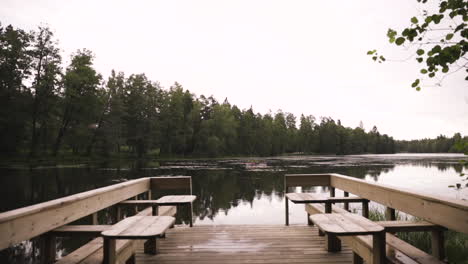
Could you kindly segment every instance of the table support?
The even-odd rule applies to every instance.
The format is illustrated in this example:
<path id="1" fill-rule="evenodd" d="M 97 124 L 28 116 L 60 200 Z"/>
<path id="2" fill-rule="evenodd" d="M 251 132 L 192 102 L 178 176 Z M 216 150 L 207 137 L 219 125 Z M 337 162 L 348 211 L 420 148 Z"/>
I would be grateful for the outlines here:
<path id="1" fill-rule="evenodd" d="M 386 262 L 386 235 L 384 231 L 380 232 L 373 235 L 373 263 L 376 264 L 382 264 Z"/>
<path id="2" fill-rule="evenodd" d="M 313 226 L 313 223 L 310 219 L 310 215 L 311 214 L 307 213 L 307 223 L 308 225 Z"/>
<path id="3" fill-rule="evenodd" d="M 344 204 L 344 209 L 348 211 L 349 211 L 349 204 L 350 203 L 346 202 Z M 346 192 L 344 192 L 344 197 L 349 197 L 349 192 L 344 191 Z"/>
<path id="4" fill-rule="evenodd" d="M 369 218 L 369 201 L 363 201 L 362 204 L 362 216 L 366 218 Z"/>
<path id="5" fill-rule="evenodd" d="M 289 224 L 289 208 L 288 199 L 285 195 L 285 223 L 287 227 Z"/>
<path id="6" fill-rule="evenodd" d="M 116 263 L 116 240 L 114 239 L 104 237 L 103 239 L 104 241 L 103 252 L 103 263 L 106 264 L 112 264 Z"/>
<path id="7" fill-rule="evenodd" d="M 149 254 L 156 255 L 157 253 L 157 243 L 156 238 L 149 238 L 144 244 L 144 253 Z"/>
<path id="8" fill-rule="evenodd" d="M 326 234 L 325 237 L 326 243 L 325 247 L 328 252 L 336 252 L 341 251 L 341 242 L 336 235 L 332 234 Z"/>
<path id="9" fill-rule="evenodd" d="M 189 213 L 190 220 L 189 224 L 190 222 L 190 227 L 193 227 L 193 207 L 192 203 L 189 204 L 189 208 L 190 212 Z"/>
<path id="10" fill-rule="evenodd" d="M 355 264 L 363 264 L 363 260 L 357 253 L 353 252 L 353 259 L 352 263 Z"/>

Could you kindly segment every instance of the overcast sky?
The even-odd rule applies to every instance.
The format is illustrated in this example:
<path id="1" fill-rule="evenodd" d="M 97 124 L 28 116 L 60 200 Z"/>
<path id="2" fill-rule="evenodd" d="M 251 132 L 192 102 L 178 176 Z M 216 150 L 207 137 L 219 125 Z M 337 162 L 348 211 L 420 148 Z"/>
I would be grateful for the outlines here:
<path id="1" fill-rule="evenodd" d="M 454 74 L 444 80 L 442 87 L 428 86 L 417 92 L 409 86 L 417 76 L 421 66 L 412 61 L 375 64 L 365 53 L 370 49 L 378 49 L 388 58 L 396 60 L 406 58 L 411 52 L 389 44 L 386 37 L 387 28 L 400 29 L 410 24 L 409 19 L 421 11 L 416 0 L 322 1 L 219 1 L 136 1 L 0 0 L 0 22 L 29 30 L 45 22 L 53 29 L 63 51 L 63 57 L 68 62 L 71 53 L 81 48 L 91 49 L 96 54 L 95 67 L 106 79 L 111 70 L 122 71 L 127 75 L 134 73 L 145 73 L 152 81 L 158 81 L 167 88 L 176 81 L 197 95 L 214 95 L 220 102 L 225 98 L 242 109 L 252 105 L 255 111 L 263 113 L 280 109 L 298 116 L 302 113 L 317 117 L 328 116 L 341 120 L 344 125 L 354 127 L 362 120 L 367 131 L 375 124 L 381 133 L 386 133 L 400 139 L 435 137 L 440 134 L 453 135 L 456 131 L 468 136 L 468 87 L 463 75 Z"/>

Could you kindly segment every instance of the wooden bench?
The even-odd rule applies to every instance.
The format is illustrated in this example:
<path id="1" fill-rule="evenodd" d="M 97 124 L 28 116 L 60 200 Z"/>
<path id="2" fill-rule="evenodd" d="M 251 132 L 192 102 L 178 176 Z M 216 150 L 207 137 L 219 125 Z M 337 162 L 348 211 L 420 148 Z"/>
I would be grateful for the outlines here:
<path id="1" fill-rule="evenodd" d="M 90 264 L 97 263 L 101 264 L 103 261 L 103 247 L 104 243 L 102 238 L 98 237 L 62 258 L 56 263 L 59 264 L 76 264 L 85 263 Z M 71 234 L 76 235 L 91 236 L 93 237 L 100 236 L 101 232 L 107 230 L 111 225 L 76 225 L 78 226 L 68 225 L 55 229 L 52 233 L 57 236 L 67 236 Z M 132 240 L 117 240 L 116 247 L 116 263 L 125 263 L 129 264 L 134 263 L 134 258 L 135 248 L 138 246 L 143 245 L 144 241 Z M 174 216 L 176 212 L 176 206 L 161 206 L 159 209 L 158 215 L 163 216 Z M 152 208 L 149 207 L 136 214 L 142 216 L 148 216 L 152 215 Z"/>
<path id="2" fill-rule="evenodd" d="M 401 254 L 387 254 L 387 263 L 404 263 L 409 262 L 408 260 L 419 263 L 440 264 L 444 262 L 404 241 L 389 233 L 386 233 L 386 249 L 388 253 L 397 250 Z M 353 263 L 361 263 L 364 261 L 367 263 L 373 263 L 373 246 L 372 236 L 351 236 L 339 237 L 339 239 L 350 247 L 353 251 Z M 425 231 L 440 230 L 442 227 L 424 221 L 420 222 L 396 221 L 378 221 L 380 225 L 384 226 L 387 232 L 414 231 Z M 305 209 L 309 215 L 325 213 L 325 206 L 318 204 L 305 204 Z M 348 211 L 336 206 L 332 206 L 332 213 L 349 213 Z"/>

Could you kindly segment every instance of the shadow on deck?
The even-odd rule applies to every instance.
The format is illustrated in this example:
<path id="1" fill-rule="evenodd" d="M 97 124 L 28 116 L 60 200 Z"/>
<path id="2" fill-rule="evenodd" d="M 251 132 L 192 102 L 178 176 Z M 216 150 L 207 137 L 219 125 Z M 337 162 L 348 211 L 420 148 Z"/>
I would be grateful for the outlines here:
<path id="1" fill-rule="evenodd" d="M 220 263 L 224 264 L 239 263 L 352 263 L 352 251 L 344 245 L 342 251 L 337 253 L 327 252 L 324 247 L 324 237 L 320 237 L 316 227 L 301 225 L 284 226 L 278 225 L 263 226 L 259 225 L 241 226 L 222 226 L 215 226 L 177 227 L 169 230 L 165 239 L 158 239 L 158 255 L 148 255 L 143 253 L 143 248 L 137 248 L 136 263 L 156 263 L 160 264 L 169 263 Z"/>

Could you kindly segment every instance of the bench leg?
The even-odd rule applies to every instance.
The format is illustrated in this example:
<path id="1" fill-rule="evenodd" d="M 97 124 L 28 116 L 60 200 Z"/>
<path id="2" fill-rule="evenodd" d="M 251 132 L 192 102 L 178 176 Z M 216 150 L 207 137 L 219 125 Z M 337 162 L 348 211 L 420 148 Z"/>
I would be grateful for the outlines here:
<path id="1" fill-rule="evenodd" d="M 134 254 L 124 263 L 127 264 L 135 264 L 136 263 L 135 258 L 135 254 Z"/>
<path id="2" fill-rule="evenodd" d="M 289 208 L 288 199 L 285 195 L 285 225 L 288 226 L 289 224 Z"/>
<path id="3" fill-rule="evenodd" d="M 444 261 L 445 257 L 444 238 L 444 231 L 442 230 L 434 230 L 432 231 L 431 232 L 431 237 L 432 251 L 432 255 L 437 258 Z"/>
<path id="4" fill-rule="evenodd" d="M 152 208 L 152 215 L 154 216 L 158 216 L 158 206 L 157 205 L 153 205 Z"/>
<path id="5" fill-rule="evenodd" d="M 326 239 L 325 237 L 326 243 L 326 250 L 329 252 L 336 252 L 341 251 L 341 242 L 336 235 L 330 234 L 326 234 Z"/>
<path id="6" fill-rule="evenodd" d="M 353 262 L 351 263 L 356 264 L 363 264 L 363 260 L 359 255 L 354 252 L 353 253 Z"/>
<path id="7" fill-rule="evenodd" d="M 349 211 L 349 204 L 350 203 L 346 202 L 344 204 L 344 209 L 348 211 Z M 344 192 L 344 197 L 349 197 L 349 193 L 348 192 Z"/>
<path id="8" fill-rule="evenodd" d="M 379 232 L 381 233 L 374 234 L 373 237 L 373 263 L 376 264 L 384 264 L 386 261 L 386 233 L 384 232 Z"/>
<path id="9" fill-rule="evenodd" d="M 40 263 L 54 263 L 56 258 L 56 237 L 49 233 L 47 233 L 43 235 L 43 251 L 41 255 L 41 258 Z"/>
<path id="10" fill-rule="evenodd" d="M 189 219 L 190 227 L 193 227 L 193 207 L 192 203 L 190 203 L 189 208 L 190 212 L 189 213 L 190 221 Z"/>
<path id="11" fill-rule="evenodd" d="M 369 201 L 366 201 L 362 202 L 362 216 L 366 218 L 369 218 Z"/>
<path id="12" fill-rule="evenodd" d="M 313 223 L 310 219 L 310 215 L 311 214 L 307 213 L 307 224 L 311 226 L 315 225 Z"/>
<path id="13" fill-rule="evenodd" d="M 103 240 L 104 240 L 103 251 L 103 263 L 106 264 L 112 264 L 116 263 L 116 241 L 117 240 L 104 237 Z"/>
<path id="14" fill-rule="evenodd" d="M 149 238 L 144 244 L 144 253 L 149 254 L 156 255 L 157 253 L 157 243 L 156 238 Z"/>

